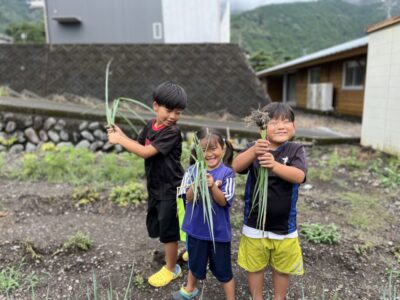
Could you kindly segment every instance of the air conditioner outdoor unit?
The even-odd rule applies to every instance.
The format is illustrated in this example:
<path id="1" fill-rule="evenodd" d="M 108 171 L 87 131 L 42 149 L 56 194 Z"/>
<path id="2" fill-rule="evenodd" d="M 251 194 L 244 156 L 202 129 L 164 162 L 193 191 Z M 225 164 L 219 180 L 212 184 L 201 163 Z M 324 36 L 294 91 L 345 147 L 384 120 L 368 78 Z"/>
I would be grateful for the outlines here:
<path id="1" fill-rule="evenodd" d="M 307 103 L 306 107 L 309 109 L 323 111 L 329 111 L 333 110 L 333 83 L 319 83 L 317 84 L 309 84 L 308 86 Z"/>

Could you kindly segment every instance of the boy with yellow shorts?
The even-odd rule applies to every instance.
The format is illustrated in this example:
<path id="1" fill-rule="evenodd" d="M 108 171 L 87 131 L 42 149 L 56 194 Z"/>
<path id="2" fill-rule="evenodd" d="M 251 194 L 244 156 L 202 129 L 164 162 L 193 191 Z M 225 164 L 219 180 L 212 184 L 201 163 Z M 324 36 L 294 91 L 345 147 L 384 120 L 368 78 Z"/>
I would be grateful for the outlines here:
<path id="1" fill-rule="evenodd" d="M 241 173 L 248 173 L 245 195 L 244 223 L 239 248 L 238 263 L 247 273 L 250 296 L 255 300 L 262 300 L 264 277 L 264 272 L 267 266 L 271 264 L 273 275 L 274 300 L 285 299 L 289 283 L 289 275 L 300 275 L 304 274 L 302 254 L 299 242 L 296 221 L 296 207 L 299 185 L 305 181 L 307 168 L 305 151 L 303 146 L 289 141 L 295 133 L 294 114 L 290 106 L 275 101 L 260 110 L 268 114 L 269 120 L 266 124 L 263 118 L 256 122 L 259 128 L 267 131 L 267 139 L 260 139 L 248 145 L 248 147 L 234 159 L 232 166 L 235 171 Z M 268 189 L 266 221 L 261 225 L 258 219 L 258 203 L 252 203 L 253 195 L 260 168 L 268 168 Z"/>

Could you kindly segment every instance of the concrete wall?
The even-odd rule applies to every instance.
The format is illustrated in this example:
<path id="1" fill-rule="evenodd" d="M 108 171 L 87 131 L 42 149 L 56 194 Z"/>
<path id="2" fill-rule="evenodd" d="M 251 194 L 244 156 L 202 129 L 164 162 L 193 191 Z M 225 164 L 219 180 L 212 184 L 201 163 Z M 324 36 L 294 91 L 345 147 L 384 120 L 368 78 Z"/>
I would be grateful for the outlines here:
<path id="1" fill-rule="evenodd" d="M 229 1 L 225 6 L 221 6 L 221 1 L 217 0 L 114 0 L 70 0 L 66 1 L 58 0 L 46 0 L 46 18 L 48 38 L 50 44 L 117 43 L 212 43 L 229 42 L 230 22 Z M 65 20 L 65 16 L 77 18 L 76 22 Z M 60 18 L 64 17 L 64 23 Z"/>
<path id="2" fill-rule="evenodd" d="M 162 20 L 161 0 L 142 1 L 122 0 L 70 0 L 66 1 L 54 0 L 46 0 L 46 16 L 49 44 L 94 43 L 163 43 Z M 79 23 L 63 23 L 55 20 L 62 17 L 76 17 L 82 21 Z M 161 30 L 159 33 L 155 32 Z"/>
<path id="3" fill-rule="evenodd" d="M 390 153 L 400 155 L 400 23 L 388 27 L 374 32 L 369 35 L 369 45 L 367 69 L 366 83 L 361 140 L 361 145 L 368 146 Z"/>

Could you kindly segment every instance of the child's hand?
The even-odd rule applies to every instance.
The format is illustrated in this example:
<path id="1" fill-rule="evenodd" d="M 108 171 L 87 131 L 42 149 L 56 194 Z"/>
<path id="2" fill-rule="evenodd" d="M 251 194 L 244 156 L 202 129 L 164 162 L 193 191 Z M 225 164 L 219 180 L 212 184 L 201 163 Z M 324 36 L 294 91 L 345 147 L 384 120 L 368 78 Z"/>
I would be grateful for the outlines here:
<path id="1" fill-rule="evenodd" d="M 212 188 L 214 184 L 214 179 L 212 175 L 211 174 L 207 174 L 207 184 L 209 188 Z"/>
<path id="2" fill-rule="evenodd" d="M 254 148 L 256 156 L 261 156 L 267 153 L 268 153 L 270 144 L 270 142 L 264 139 L 258 139 L 255 144 L 255 148 Z"/>
<path id="3" fill-rule="evenodd" d="M 110 144 L 117 144 L 119 143 L 119 139 L 121 136 L 121 134 L 115 131 L 111 128 L 110 127 L 107 131 L 108 141 Z"/>
<path id="4" fill-rule="evenodd" d="M 261 167 L 264 167 L 270 170 L 271 170 L 275 167 L 276 163 L 276 162 L 273 155 L 269 152 L 265 153 L 265 154 L 258 157 L 259 162 Z"/>
<path id="5" fill-rule="evenodd" d="M 123 130 L 116 125 L 114 123 L 112 126 L 113 130 L 121 135 L 126 137 L 125 133 L 122 131 Z"/>

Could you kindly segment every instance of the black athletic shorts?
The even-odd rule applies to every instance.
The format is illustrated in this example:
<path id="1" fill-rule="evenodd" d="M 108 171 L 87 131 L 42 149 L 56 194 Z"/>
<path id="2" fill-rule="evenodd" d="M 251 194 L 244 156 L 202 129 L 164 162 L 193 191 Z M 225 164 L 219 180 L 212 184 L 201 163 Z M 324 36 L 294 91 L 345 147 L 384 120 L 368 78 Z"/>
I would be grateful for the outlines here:
<path id="1" fill-rule="evenodd" d="M 159 238 L 160 242 L 164 243 L 175 242 L 180 240 L 180 235 L 179 222 L 177 214 L 177 208 L 176 199 L 170 200 L 157 200 L 149 198 L 148 203 L 148 209 L 147 213 L 146 222 L 148 233 L 151 238 Z"/>

